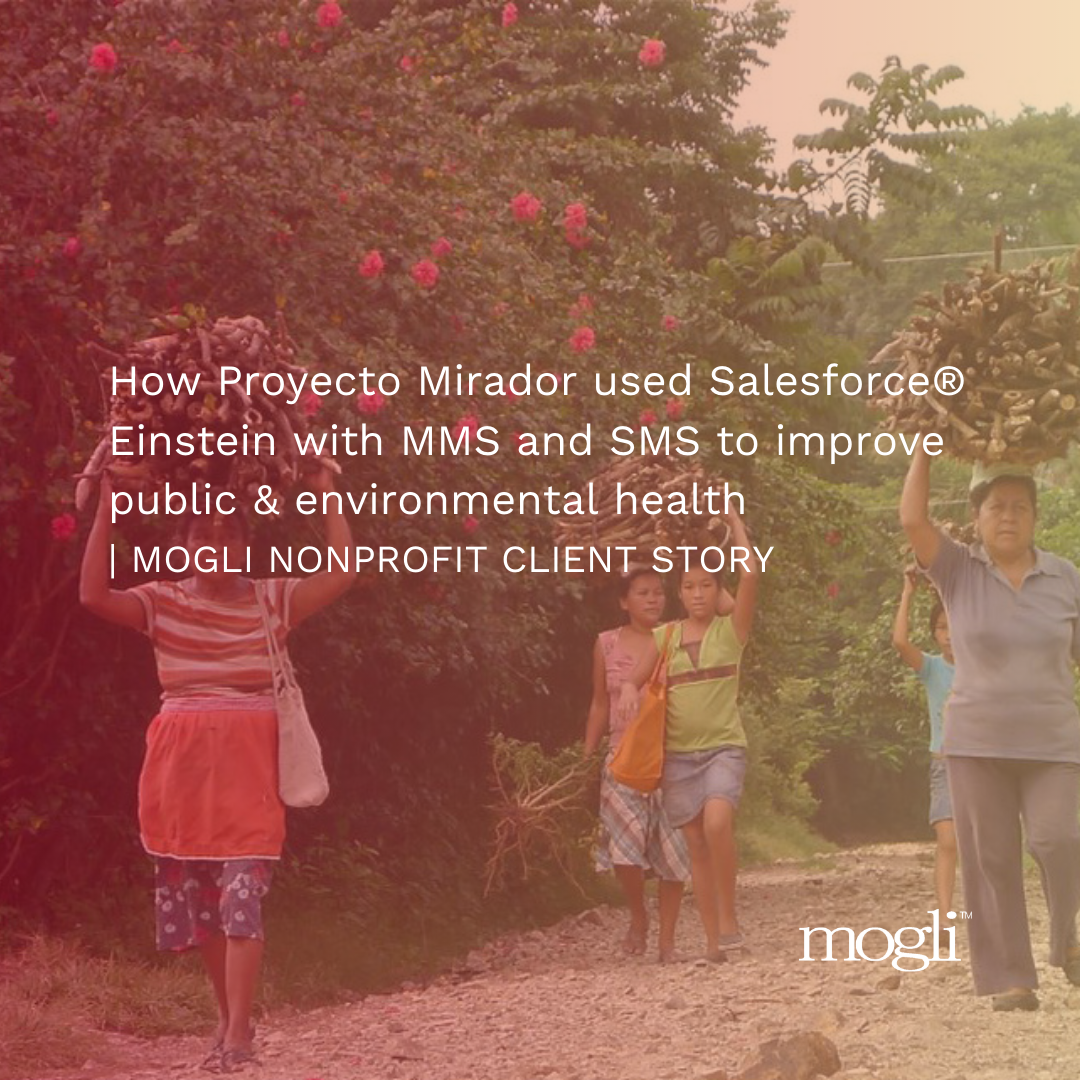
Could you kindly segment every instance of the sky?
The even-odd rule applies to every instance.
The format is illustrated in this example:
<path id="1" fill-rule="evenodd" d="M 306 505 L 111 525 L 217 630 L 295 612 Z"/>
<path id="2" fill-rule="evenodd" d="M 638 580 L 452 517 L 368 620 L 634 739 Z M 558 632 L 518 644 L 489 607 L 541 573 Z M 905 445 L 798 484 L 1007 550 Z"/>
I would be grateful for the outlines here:
<path id="1" fill-rule="evenodd" d="M 934 69 L 952 63 L 964 69 L 965 78 L 943 90 L 937 99 L 943 104 L 968 103 L 1004 119 L 1011 119 L 1026 105 L 1046 112 L 1067 104 L 1080 112 L 1080 0 L 782 0 L 782 6 L 791 12 L 785 40 L 765 56 L 770 66 L 755 73 L 735 115 L 737 125 L 762 124 L 776 141 L 776 160 L 781 166 L 792 160 L 791 140 L 795 134 L 815 132 L 832 125 L 831 117 L 820 115 L 818 105 L 827 97 L 864 100 L 846 86 L 846 79 L 857 70 L 878 76 L 888 55 L 897 55 L 906 68 L 924 62 Z"/>

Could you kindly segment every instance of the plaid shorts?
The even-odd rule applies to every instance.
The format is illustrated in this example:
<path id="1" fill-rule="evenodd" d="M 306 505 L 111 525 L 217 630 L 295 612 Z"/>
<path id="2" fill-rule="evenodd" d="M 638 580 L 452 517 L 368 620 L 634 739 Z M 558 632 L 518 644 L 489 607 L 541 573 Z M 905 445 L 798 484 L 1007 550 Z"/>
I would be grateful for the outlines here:
<path id="1" fill-rule="evenodd" d="M 690 876 L 689 858 L 684 839 L 670 824 L 665 813 L 660 792 L 645 794 L 621 784 L 612 777 L 609 768 L 605 767 L 601 781 L 600 804 L 600 835 L 596 850 L 596 870 L 605 871 L 619 865 L 636 866 L 663 880 L 686 881 Z"/>
<path id="2" fill-rule="evenodd" d="M 180 951 L 199 946 L 215 935 L 264 940 L 261 900 L 269 890 L 275 860 L 252 858 L 217 861 L 176 859 L 158 856 L 155 861 L 155 908 L 157 948 L 161 950 Z"/>

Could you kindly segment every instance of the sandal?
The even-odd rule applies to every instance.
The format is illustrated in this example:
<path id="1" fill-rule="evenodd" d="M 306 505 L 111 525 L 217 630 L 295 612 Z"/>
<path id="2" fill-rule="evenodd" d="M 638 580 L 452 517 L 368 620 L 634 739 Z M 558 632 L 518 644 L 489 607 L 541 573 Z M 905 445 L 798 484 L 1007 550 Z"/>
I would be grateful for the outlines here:
<path id="1" fill-rule="evenodd" d="M 200 1064 L 201 1069 L 212 1072 L 219 1072 L 224 1071 L 221 1066 L 221 1059 L 225 1051 L 223 1037 L 219 1037 L 208 1052 Z M 256 1027 L 254 1023 L 250 1023 L 248 1030 L 248 1042 L 253 1042 L 255 1038 Z"/>
<path id="2" fill-rule="evenodd" d="M 1035 991 L 1028 989 L 1017 989 L 993 996 L 992 1009 L 997 1012 L 1018 1011 L 1035 1011 L 1039 1009 L 1039 1001 Z"/>
<path id="3" fill-rule="evenodd" d="M 719 938 L 718 950 L 726 953 L 740 953 L 745 951 L 746 944 L 742 932 L 737 932 L 730 934 L 721 934 Z"/>
<path id="4" fill-rule="evenodd" d="M 247 1064 L 259 1064 L 252 1049 L 236 1048 L 222 1051 L 220 1058 L 220 1073 L 233 1073 L 242 1071 Z"/>

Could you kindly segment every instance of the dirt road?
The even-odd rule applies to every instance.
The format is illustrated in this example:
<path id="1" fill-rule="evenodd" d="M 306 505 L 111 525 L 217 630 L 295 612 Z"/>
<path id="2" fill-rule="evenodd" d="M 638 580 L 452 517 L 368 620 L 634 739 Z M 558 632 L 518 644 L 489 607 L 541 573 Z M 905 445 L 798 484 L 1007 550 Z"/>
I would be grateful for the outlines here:
<path id="1" fill-rule="evenodd" d="M 865 1080 L 1073 1080 L 1080 1075 L 1080 989 L 1070 987 L 1060 971 L 1046 968 L 1045 912 L 1034 879 L 1028 887 L 1040 973 L 1042 1009 L 1036 1013 L 993 1014 L 987 1000 L 973 997 L 963 934 L 958 934 L 958 962 L 934 961 L 924 970 L 898 974 L 888 961 L 803 961 L 803 926 L 899 929 L 927 924 L 930 899 L 930 847 L 910 844 L 865 848 L 827 858 L 815 869 L 781 865 L 741 874 L 739 908 L 751 953 L 738 963 L 719 966 L 694 961 L 703 945 L 692 901 L 686 901 L 678 939 L 687 961 L 661 967 L 652 957 L 625 959 L 616 947 L 623 929 L 623 912 L 602 908 L 550 928 L 493 942 L 430 984 L 293 1016 L 269 1016 L 260 1023 L 259 1064 L 242 1074 L 264 1080 L 693 1080 L 723 1068 L 734 1075 L 751 1052 L 769 1038 L 802 1030 L 820 1030 L 837 1044 L 842 1064 L 840 1077 Z M 108 1042 L 112 1061 L 96 1061 L 61 1080 L 143 1080 L 208 1076 L 196 1067 L 205 1043 L 197 1039 L 137 1040 L 113 1036 Z M 874 957 L 886 947 L 882 934 L 865 938 L 865 952 Z"/>

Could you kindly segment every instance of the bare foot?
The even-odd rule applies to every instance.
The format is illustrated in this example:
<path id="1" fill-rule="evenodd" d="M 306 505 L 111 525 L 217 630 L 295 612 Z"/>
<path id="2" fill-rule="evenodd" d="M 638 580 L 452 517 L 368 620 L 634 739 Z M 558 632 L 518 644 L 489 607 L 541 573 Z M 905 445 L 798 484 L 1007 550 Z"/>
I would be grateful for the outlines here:
<path id="1" fill-rule="evenodd" d="M 632 919 L 622 945 L 623 952 L 627 955 L 641 955 L 645 952 L 647 941 L 648 923 Z"/>

